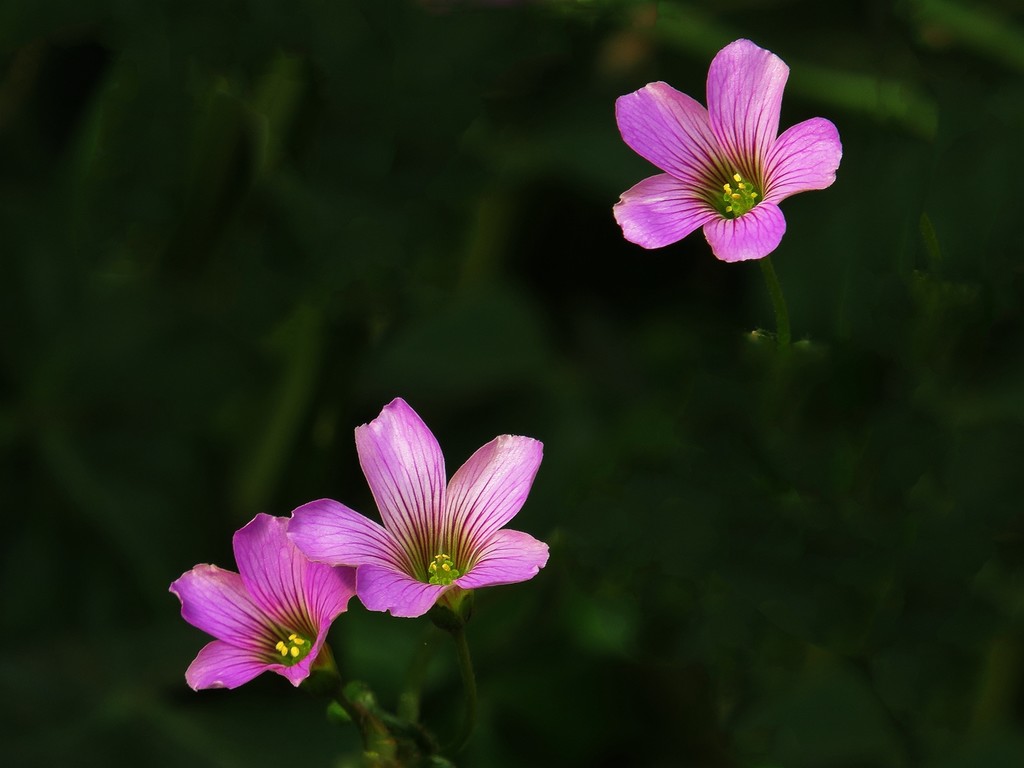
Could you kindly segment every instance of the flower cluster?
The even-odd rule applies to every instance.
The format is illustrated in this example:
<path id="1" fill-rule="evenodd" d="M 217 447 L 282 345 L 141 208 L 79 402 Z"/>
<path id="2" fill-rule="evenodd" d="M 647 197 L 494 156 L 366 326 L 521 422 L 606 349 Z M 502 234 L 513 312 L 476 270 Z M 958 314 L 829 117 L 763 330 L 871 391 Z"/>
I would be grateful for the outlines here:
<path id="1" fill-rule="evenodd" d="M 501 435 L 477 450 L 447 483 L 443 455 L 432 433 L 404 399 L 395 399 L 373 421 L 356 429 L 355 436 L 359 459 L 383 520 L 383 526 L 330 499 L 315 500 L 294 510 L 291 520 L 261 514 L 234 535 L 234 551 L 239 574 L 210 565 L 198 565 L 174 582 L 169 590 L 180 598 L 185 620 L 216 638 L 203 648 L 185 675 L 192 688 L 236 687 L 270 669 L 297 685 L 306 678 L 324 647 L 327 630 L 355 593 L 367 608 L 403 617 L 421 616 L 438 602 L 475 588 L 528 581 L 547 563 L 549 547 L 526 533 L 502 528 L 523 506 L 542 458 L 542 443 L 527 437 Z"/>

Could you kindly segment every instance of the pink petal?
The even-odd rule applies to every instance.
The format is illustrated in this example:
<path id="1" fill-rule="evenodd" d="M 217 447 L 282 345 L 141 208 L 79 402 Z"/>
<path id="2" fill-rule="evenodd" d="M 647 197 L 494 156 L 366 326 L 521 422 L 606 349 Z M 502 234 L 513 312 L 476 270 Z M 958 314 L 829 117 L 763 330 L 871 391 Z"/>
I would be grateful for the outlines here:
<path id="1" fill-rule="evenodd" d="M 181 599 L 182 617 L 189 623 L 216 638 L 240 647 L 258 650 L 269 640 L 271 633 L 270 622 L 263 610 L 249 595 L 239 574 L 221 569 L 213 565 L 199 564 L 170 585 L 170 591 Z"/>
<path id="2" fill-rule="evenodd" d="M 721 150 L 711 130 L 707 110 L 691 97 L 680 92 L 663 82 L 654 82 L 632 93 L 619 97 L 615 106 L 616 118 L 623 140 L 640 156 L 694 188 L 707 187 L 707 178 L 728 177 L 735 171 L 718 169 Z"/>
<path id="3" fill-rule="evenodd" d="M 367 609 L 377 611 L 390 611 L 391 615 L 398 617 L 415 617 L 423 615 L 433 606 L 439 596 L 452 587 L 424 583 L 400 571 L 373 564 L 360 566 L 357 570 L 357 589 L 359 598 Z"/>
<path id="4" fill-rule="evenodd" d="M 377 523 L 336 501 L 328 498 L 307 503 L 294 510 L 288 529 L 288 536 L 308 558 L 330 564 L 354 566 L 371 563 L 406 569 L 411 567 L 405 554 L 388 531 Z"/>
<path id="5" fill-rule="evenodd" d="M 453 476 L 448 486 L 446 522 L 450 527 L 445 538 L 457 567 L 466 562 L 479 547 L 518 513 L 525 502 L 542 459 L 544 445 L 535 439 L 519 436 L 503 435 L 494 439 L 477 450 Z"/>
<path id="6" fill-rule="evenodd" d="M 355 594 L 355 568 L 347 567 L 335 567 L 322 563 L 309 562 L 305 570 L 304 584 L 305 604 L 320 638 L 324 637 L 334 619 L 347 609 L 348 602 Z"/>
<path id="7" fill-rule="evenodd" d="M 462 588 L 469 589 L 522 582 L 533 578 L 548 560 L 549 550 L 546 544 L 525 533 L 508 529 L 498 531 L 480 551 L 477 561 L 468 573 L 455 581 L 456 585 Z"/>
<path id="8" fill-rule="evenodd" d="M 781 134 L 768 155 L 765 173 L 766 183 L 766 199 L 776 203 L 799 192 L 828 188 L 835 180 L 836 174 L 842 155 L 842 147 L 836 126 L 827 119 L 816 117 L 794 125 Z"/>
<path id="9" fill-rule="evenodd" d="M 619 202 L 613 207 L 613 213 L 627 240 L 648 249 L 662 247 L 680 240 L 718 215 L 707 202 L 697 197 L 693 191 L 682 182 L 666 173 L 645 179 L 621 195 Z"/>
<path id="10" fill-rule="evenodd" d="M 731 262 L 762 258 L 770 253 L 779 245 L 786 228 L 784 216 L 778 206 L 770 202 L 762 202 L 747 213 L 735 219 L 717 218 L 704 226 L 704 234 L 715 256 L 721 260 Z"/>
<path id="11" fill-rule="evenodd" d="M 255 601 L 285 629 L 307 633 L 318 633 L 346 608 L 348 600 L 354 593 L 354 574 L 351 569 L 335 568 L 323 563 L 314 563 L 307 559 L 287 535 L 289 520 L 260 513 L 251 522 L 235 533 L 233 541 L 235 556 L 243 582 Z"/>
<path id="12" fill-rule="evenodd" d="M 213 688 L 236 688 L 251 680 L 271 667 L 266 661 L 262 653 L 251 649 L 242 648 L 216 640 L 203 647 L 185 672 L 186 682 L 194 690 Z"/>
<path id="13" fill-rule="evenodd" d="M 708 108 L 711 128 L 718 141 L 737 167 L 729 171 L 728 176 L 737 171 L 748 178 L 757 179 L 764 168 L 768 153 L 778 134 L 781 104 L 789 69 L 779 57 L 747 40 L 742 39 L 729 44 L 716 55 L 709 68 L 707 83 Z"/>
<path id="14" fill-rule="evenodd" d="M 381 514 L 385 527 L 400 544 L 411 559 L 425 565 L 436 553 L 442 531 L 442 512 L 444 508 L 445 480 L 444 459 L 436 439 L 418 415 L 399 397 L 384 408 L 378 418 L 354 430 L 360 462 Z"/>

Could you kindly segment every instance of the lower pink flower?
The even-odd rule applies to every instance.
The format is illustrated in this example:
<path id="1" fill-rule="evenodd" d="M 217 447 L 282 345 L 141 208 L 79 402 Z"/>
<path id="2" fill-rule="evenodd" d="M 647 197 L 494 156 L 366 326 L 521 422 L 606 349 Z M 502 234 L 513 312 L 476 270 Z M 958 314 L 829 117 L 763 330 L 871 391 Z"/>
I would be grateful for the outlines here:
<path id="1" fill-rule="evenodd" d="M 338 568 L 308 560 L 286 536 L 288 519 L 261 514 L 233 535 L 233 547 L 239 573 L 204 564 L 197 565 L 170 585 L 170 591 L 180 598 L 184 620 L 216 638 L 204 647 L 186 671 L 186 681 L 195 690 L 207 688 L 236 688 L 268 670 L 282 675 L 297 687 L 310 673 L 310 668 L 322 650 L 330 624 L 346 607 L 355 590 L 354 569 Z"/>

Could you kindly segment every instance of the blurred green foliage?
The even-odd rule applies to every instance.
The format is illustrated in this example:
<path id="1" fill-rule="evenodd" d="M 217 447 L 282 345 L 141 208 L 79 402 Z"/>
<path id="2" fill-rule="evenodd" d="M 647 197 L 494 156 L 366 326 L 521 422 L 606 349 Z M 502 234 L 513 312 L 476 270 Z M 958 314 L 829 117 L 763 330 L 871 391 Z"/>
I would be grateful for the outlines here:
<path id="1" fill-rule="evenodd" d="M 373 511 L 350 435 L 401 394 L 438 434 L 452 470 L 480 444 L 505 431 L 543 439 L 547 457 L 517 526 L 551 543 L 551 562 L 534 582 L 482 592 L 470 631 L 481 694 L 481 725 L 459 765 L 871 768 L 1024 765 L 1024 471 L 1024 238 L 1019 212 L 1024 171 L 1024 6 L 1017 0 L 636 2 L 548 0 L 529 3 L 232 0 L 223 3 L 42 0 L 0 3 L 0 495 L 7 522 L 2 547 L 2 627 L 11 651 L 1 663 L 5 765 L 354 765 L 355 733 L 327 721 L 321 703 L 268 675 L 238 691 L 191 693 L 182 672 L 206 638 L 181 620 L 167 584 L 198 561 L 233 567 L 229 536 L 259 511 L 281 514 L 322 495 Z M 836 122 L 845 146 L 837 184 L 785 202 L 789 231 L 773 260 L 788 298 L 797 348 L 781 358 L 763 334 L 772 313 L 756 266 L 717 263 L 699 235 L 655 253 L 624 243 L 609 211 L 618 194 L 652 171 L 620 142 L 612 115 L 614 98 L 660 78 L 701 99 L 708 61 L 723 43 L 748 36 L 791 64 L 783 125 L 821 114 Z M 354 604 L 331 632 L 344 673 L 370 682 L 384 703 L 394 702 L 425 625 L 368 613 Z M 451 648 L 440 646 L 425 681 L 423 718 L 443 736 L 458 725 L 459 680 Z"/>

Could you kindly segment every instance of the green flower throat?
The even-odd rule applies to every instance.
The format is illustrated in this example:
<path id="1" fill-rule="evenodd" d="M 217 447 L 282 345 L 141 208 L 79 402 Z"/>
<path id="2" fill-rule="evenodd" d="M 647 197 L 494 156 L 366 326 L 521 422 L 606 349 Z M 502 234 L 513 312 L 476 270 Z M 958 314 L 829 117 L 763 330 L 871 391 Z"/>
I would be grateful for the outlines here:
<path id="1" fill-rule="evenodd" d="M 739 173 L 735 173 L 732 178 L 732 183 L 726 183 L 722 186 L 724 191 L 721 197 L 721 211 L 727 218 L 736 218 L 750 211 L 758 202 L 759 194 L 753 184 L 743 178 Z"/>
<path id="2" fill-rule="evenodd" d="M 456 579 L 462 575 L 460 571 L 456 569 L 452 558 L 448 555 L 443 553 L 435 556 L 433 560 L 428 564 L 429 583 L 437 585 L 450 585 Z"/>

